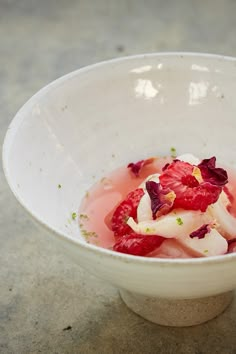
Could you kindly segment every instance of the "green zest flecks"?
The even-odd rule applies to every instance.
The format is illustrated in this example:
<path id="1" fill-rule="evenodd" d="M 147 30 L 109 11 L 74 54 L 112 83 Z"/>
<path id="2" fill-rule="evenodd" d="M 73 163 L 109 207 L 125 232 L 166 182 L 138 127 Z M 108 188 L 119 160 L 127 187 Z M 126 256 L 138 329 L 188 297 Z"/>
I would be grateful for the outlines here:
<path id="1" fill-rule="evenodd" d="M 179 217 L 175 219 L 177 220 L 176 221 L 179 226 L 183 225 L 183 222 L 181 218 Z"/>
<path id="2" fill-rule="evenodd" d="M 87 214 L 80 214 L 79 216 L 80 220 L 87 220 L 88 222 L 89 218 Z"/>
<path id="3" fill-rule="evenodd" d="M 88 221 L 89 219 L 88 215 L 84 214 L 80 214 L 79 217 L 80 221 L 79 225 L 80 229 L 82 235 L 88 243 L 91 238 L 96 238 L 99 236 L 95 233 L 97 232 L 91 231 L 87 231 L 84 227 L 84 222 Z"/>
<path id="4" fill-rule="evenodd" d="M 96 238 L 99 236 L 95 233 L 97 232 L 90 231 L 84 230 L 86 229 L 81 229 L 81 233 L 82 235 L 86 240 L 87 241 L 91 238 Z"/>
<path id="5" fill-rule="evenodd" d="M 74 212 L 71 214 L 72 220 L 75 220 L 77 216 L 78 215 Z"/>
<path id="6" fill-rule="evenodd" d="M 145 230 L 146 233 L 149 234 L 155 233 L 155 229 L 147 227 Z"/>
<path id="7" fill-rule="evenodd" d="M 58 189 L 61 189 L 62 185 L 61 187 L 61 184 L 58 184 Z"/>
<path id="8" fill-rule="evenodd" d="M 100 183 L 102 183 L 104 185 L 111 185 L 112 183 L 111 179 L 107 178 L 108 177 L 103 177 L 102 179 L 101 177 Z"/>
<path id="9" fill-rule="evenodd" d="M 173 147 L 170 148 L 171 156 L 172 158 L 176 158 L 177 156 L 176 149 Z"/>

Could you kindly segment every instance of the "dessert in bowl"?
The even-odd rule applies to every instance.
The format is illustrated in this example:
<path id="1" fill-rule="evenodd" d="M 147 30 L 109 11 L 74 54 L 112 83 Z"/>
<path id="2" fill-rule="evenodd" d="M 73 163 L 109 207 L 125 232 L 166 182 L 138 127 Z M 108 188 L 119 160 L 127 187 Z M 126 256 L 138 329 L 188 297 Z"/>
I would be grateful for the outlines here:
<path id="1" fill-rule="evenodd" d="M 216 256 L 236 252 L 236 240 L 235 236 L 236 224 L 236 176 L 231 170 L 228 174 L 225 169 L 216 167 L 216 157 L 201 160 L 190 154 L 185 154 L 177 157 L 154 157 L 129 164 L 114 171 L 109 176 L 104 177 L 87 192 L 82 203 L 79 214 L 81 233 L 88 242 L 122 253 L 142 256 L 162 258 L 183 258 Z"/>
<path id="2" fill-rule="evenodd" d="M 171 146 L 175 147 L 179 157 L 188 151 L 201 160 L 216 156 L 218 165 L 233 171 L 236 167 L 235 153 L 236 103 L 236 59 L 211 55 L 174 53 L 142 55 L 114 60 L 90 66 L 67 75 L 50 84 L 30 99 L 17 114 L 8 130 L 3 147 L 3 162 L 5 174 L 10 187 L 18 200 L 23 206 L 64 251 L 84 268 L 118 287 L 124 300 L 129 307 L 142 316 L 154 322 L 167 325 L 191 325 L 203 322 L 216 316 L 229 304 L 232 298 L 232 291 L 236 286 L 235 268 L 236 264 L 236 253 L 221 254 L 192 258 L 170 258 L 146 257 L 118 252 L 112 249 L 106 249 L 94 243 L 88 243 L 79 225 L 79 209 L 86 193 L 96 181 L 108 176 L 110 172 L 133 161 L 144 160 L 148 156 L 168 156 Z M 118 204 L 116 192 L 110 197 Z"/>

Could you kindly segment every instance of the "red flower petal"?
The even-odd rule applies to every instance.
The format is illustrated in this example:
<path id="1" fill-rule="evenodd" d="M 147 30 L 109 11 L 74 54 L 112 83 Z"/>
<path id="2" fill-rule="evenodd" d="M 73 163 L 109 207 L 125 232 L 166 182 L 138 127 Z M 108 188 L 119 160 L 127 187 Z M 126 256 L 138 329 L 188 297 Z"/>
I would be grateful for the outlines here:
<path id="1" fill-rule="evenodd" d="M 122 253 L 140 256 L 144 256 L 148 254 L 153 251 L 161 245 L 164 240 L 164 238 L 160 236 L 153 235 L 147 236 L 141 235 L 134 233 L 130 233 L 132 234 L 127 234 L 123 236 L 117 241 L 113 247 L 113 250 Z"/>
<path id="2" fill-rule="evenodd" d="M 154 220 L 155 219 L 157 211 L 164 205 L 164 201 L 162 199 L 161 201 L 160 184 L 155 182 L 156 181 L 147 181 L 146 184 L 146 188 L 151 200 L 151 207 Z"/>
<path id="3" fill-rule="evenodd" d="M 217 186 L 223 186 L 228 183 L 228 176 L 226 171 L 222 168 L 217 168 L 215 167 L 216 161 L 216 156 L 215 158 L 214 156 L 209 159 L 204 159 L 198 166 L 201 172 L 203 180 Z"/>
<path id="4" fill-rule="evenodd" d="M 191 233 L 189 236 L 192 238 L 198 237 L 196 238 L 201 239 L 203 239 L 204 238 L 206 234 L 210 232 L 209 224 L 205 224 L 203 225 L 199 228 Z"/>
<path id="5" fill-rule="evenodd" d="M 161 183 L 157 183 L 154 181 L 147 181 L 146 184 L 146 188 L 151 200 L 151 206 L 153 217 L 153 219 L 156 219 L 156 214 L 159 210 L 165 206 L 170 210 L 173 204 L 173 201 L 168 200 L 168 198 L 166 198 L 166 194 L 167 194 L 171 191 L 167 190 L 163 190 L 160 184 Z"/>
<path id="6" fill-rule="evenodd" d="M 142 160 L 141 160 L 135 163 L 129 163 L 127 167 L 130 168 L 131 172 L 137 177 L 138 177 L 141 170 L 145 165 L 151 164 L 154 160 L 154 158 L 148 158 L 150 159 Z"/>

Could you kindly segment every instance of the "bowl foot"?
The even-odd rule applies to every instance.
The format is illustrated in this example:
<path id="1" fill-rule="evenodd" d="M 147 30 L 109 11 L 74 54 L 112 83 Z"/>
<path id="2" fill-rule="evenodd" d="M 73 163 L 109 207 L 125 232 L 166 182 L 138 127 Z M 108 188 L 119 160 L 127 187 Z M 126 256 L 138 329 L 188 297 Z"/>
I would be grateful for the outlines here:
<path id="1" fill-rule="evenodd" d="M 181 327 L 198 325 L 212 319 L 222 313 L 232 301 L 233 297 L 233 291 L 227 292 L 219 295 L 194 299 L 168 299 L 151 297 L 129 292 L 125 290 L 120 290 L 121 297 L 127 306 L 133 311 L 142 317 L 150 321 L 160 325 L 169 326 Z"/>

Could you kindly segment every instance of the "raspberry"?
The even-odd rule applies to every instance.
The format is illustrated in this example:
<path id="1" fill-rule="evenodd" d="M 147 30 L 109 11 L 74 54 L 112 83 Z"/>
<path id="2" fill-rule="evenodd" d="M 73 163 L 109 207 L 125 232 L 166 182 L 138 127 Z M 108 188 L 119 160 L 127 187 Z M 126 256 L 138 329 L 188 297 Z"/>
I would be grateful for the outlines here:
<path id="1" fill-rule="evenodd" d="M 140 201 L 140 200 L 144 194 L 144 190 L 140 188 L 133 191 L 129 193 L 125 199 L 119 204 L 114 213 L 112 217 L 111 224 L 112 231 L 114 232 L 115 236 L 115 237 L 119 237 L 129 233 L 133 230 L 127 225 L 127 221 L 129 217 L 133 217 L 135 220 L 137 216 L 137 208 Z"/>
<path id="2" fill-rule="evenodd" d="M 228 253 L 232 253 L 236 252 L 236 238 L 229 240 L 228 241 Z"/>
<path id="3" fill-rule="evenodd" d="M 174 203 L 174 207 L 177 208 L 177 207 L 189 210 L 200 210 L 204 213 L 209 205 L 215 203 L 218 199 L 222 189 L 221 187 L 204 181 L 200 183 L 193 174 L 194 166 L 186 162 L 176 160 L 172 163 L 165 169 L 160 177 L 160 182 L 163 188 L 169 188 L 175 192 L 176 196 Z"/>
<path id="4" fill-rule="evenodd" d="M 183 176 L 181 180 L 183 184 L 183 185 L 193 188 L 193 187 L 197 187 L 199 184 L 199 183 L 195 177 L 191 175 L 186 175 L 188 176 Z"/>
<path id="5" fill-rule="evenodd" d="M 225 187 L 224 185 L 223 190 L 226 194 L 228 198 L 229 203 L 226 206 L 228 212 L 231 213 L 236 219 L 236 212 L 233 207 L 234 201 L 235 199 L 233 195 L 230 191 L 226 185 Z"/>
<path id="6" fill-rule="evenodd" d="M 130 233 L 130 234 L 123 235 L 115 244 L 113 247 L 113 250 L 122 253 L 140 256 L 144 256 L 148 254 L 153 251 L 161 245 L 164 240 L 164 238 L 160 236 L 145 236 L 134 233 Z"/>

